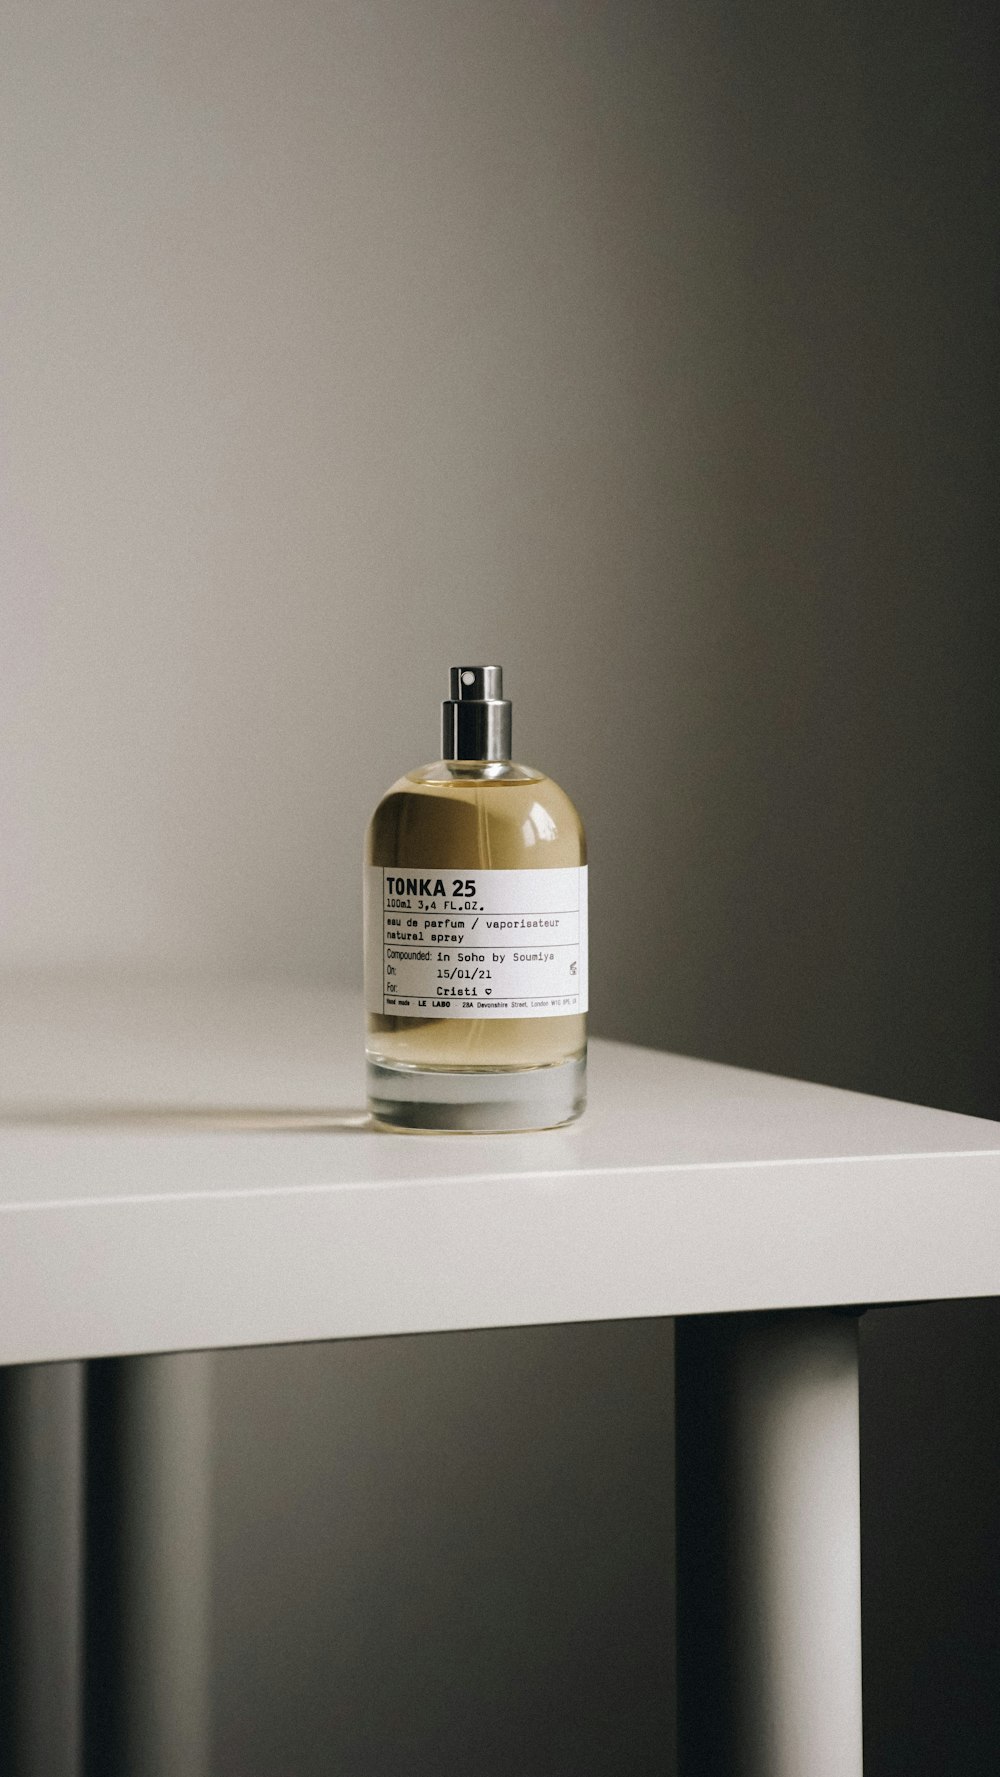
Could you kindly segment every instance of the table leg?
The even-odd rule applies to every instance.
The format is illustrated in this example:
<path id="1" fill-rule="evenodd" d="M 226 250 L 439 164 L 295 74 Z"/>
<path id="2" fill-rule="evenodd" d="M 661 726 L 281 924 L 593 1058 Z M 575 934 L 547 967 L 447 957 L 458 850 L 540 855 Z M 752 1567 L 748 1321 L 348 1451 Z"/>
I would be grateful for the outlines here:
<path id="1" fill-rule="evenodd" d="M 211 1671 L 209 1636 L 210 1580 L 209 1508 L 211 1354 L 196 1353 L 108 1360 L 91 1366 L 88 1461 L 89 1524 L 87 1777 L 205 1777 L 210 1769 L 209 1714 Z"/>
<path id="2" fill-rule="evenodd" d="M 84 1496 L 83 1464 L 84 1366 L 76 1362 L 11 1367 L 0 1373 L 0 1769 L 16 1777 L 80 1777 L 82 1750 L 82 1652 Z"/>
<path id="3" fill-rule="evenodd" d="M 848 1313 L 813 1311 L 689 1318 L 677 1322 L 679 1757 L 680 1777 L 861 1777 L 862 1760 L 857 1319 Z"/>

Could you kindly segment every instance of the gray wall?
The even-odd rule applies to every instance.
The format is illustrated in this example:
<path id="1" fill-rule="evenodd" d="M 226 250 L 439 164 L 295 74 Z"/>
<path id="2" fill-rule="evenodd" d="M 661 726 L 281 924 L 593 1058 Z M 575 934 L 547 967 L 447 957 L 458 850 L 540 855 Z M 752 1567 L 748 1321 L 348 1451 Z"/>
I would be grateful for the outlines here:
<path id="1" fill-rule="evenodd" d="M 704 47 L 682 19 L 666 28 L 642 8 L 358 0 L 145 5 L 51 2 L 13 10 L 4 24 L 4 339 L 7 646 L 0 671 L 7 719 L 0 960 L 18 966 L 130 964 L 297 971 L 353 982 L 359 975 L 358 855 L 374 796 L 403 769 L 435 753 L 446 665 L 457 655 L 503 659 L 518 703 L 518 747 L 565 775 L 592 816 L 604 805 L 624 836 L 633 812 L 616 785 L 642 734 L 604 746 L 648 668 L 647 614 L 668 628 L 675 702 L 699 639 L 705 532 L 712 529 L 713 474 L 704 461 L 727 408 L 714 363 L 720 332 L 704 319 L 722 271 L 702 152 Z"/>
<path id="2" fill-rule="evenodd" d="M 446 0 L 144 5 L 53 0 L 12 9 L 4 23 L 4 469 L 0 962 L 300 971 L 350 982 L 359 978 L 357 851 L 371 800 L 402 768 L 433 752 L 444 668 L 455 653 L 503 658 L 516 699 L 518 750 L 564 779 L 593 836 L 594 1016 L 604 1030 L 715 1055 L 970 1107 L 981 1095 L 997 840 L 988 785 L 996 624 L 991 466 L 995 262 L 986 8 L 855 8 L 560 4 L 457 7 Z M 640 965 L 617 913 L 622 874 L 649 939 Z"/>
<path id="3" fill-rule="evenodd" d="M 995 268 L 986 8 L 785 6 L 408 3 L 49 0 L 9 10 L 3 26 L 4 456 L 0 960 L 4 965 L 218 969 L 359 979 L 357 850 L 372 799 L 403 767 L 432 752 L 443 669 L 457 655 L 502 658 L 516 699 L 517 751 L 556 774 L 580 802 L 592 839 L 594 1023 L 605 1033 L 995 1114 L 995 601 L 991 437 Z M 408 1772 L 482 1687 L 485 1664 L 510 1659 L 489 1708 L 539 1748 L 537 1683 L 555 1623 L 530 1602 L 556 1524 L 508 1502 L 555 1499 L 584 1454 L 601 1485 L 572 1508 L 594 1544 L 611 1534 L 621 1401 L 647 1402 L 646 1475 L 669 1470 L 669 1340 L 608 1331 L 613 1366 L 582 1331 L 455 1345 L 228 1356 L 217 1365 L 219 1733 L 239 1736 L 247 1684 L 268 1727 L 242 1777 L 308 1772 L 335 1680 L 394 1648 L 386 1685 L 423 1721 Z M 601 1604 L 660 1546 L 666 1495 L 638 1484 L 625 1543 L 609 1544 L 574 1606 L 601 1634 L 566 1657 L 565 1695 L 604 1698 L 592 1674 L 624 1628 Z M 483 1601 L 472 1655 L 420 1713 L 413 1675 L 461 1644 L 473 1573 Z M 611 1711 L 606 1769 L 634 1711 L 665 1727 L 663 1694 L 622 1688 Z M 377 1467 L 398 1617 L 361 1503 Z M 458 1511 L 474 1570 L 452 1555 L 448 1617 L 430 1602 Z M 379 1420 L 352 1469 L 339 1428 L 361 1426 L 376 1372 Z M 468 1451 L 489 1450 L 491 1495 L 508 1501 L 494 1534 Z M 328 1594 L 338 1597 L 337 1665 L 314 1653 Z M 648 935 L 640 955 L 618 913 L 625 899 Z M 481 1419 L 484 1363 L 505 1417 Z M 526 1421 L 511 1402 L 516 1376 L 535 1402 Z M 518 1621 L 507 1647 L 480 1627 Z M 366 1692 L 368 1724 L 392 1705 Z"/>

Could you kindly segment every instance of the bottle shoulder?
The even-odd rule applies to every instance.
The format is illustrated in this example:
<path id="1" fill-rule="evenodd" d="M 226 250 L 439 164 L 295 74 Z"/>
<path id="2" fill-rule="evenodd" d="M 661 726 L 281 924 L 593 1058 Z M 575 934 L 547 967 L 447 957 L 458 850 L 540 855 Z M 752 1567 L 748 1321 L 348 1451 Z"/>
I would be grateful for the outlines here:
<path id="1" fill-rule="evenodd" d="M 398 780 L 394 790 L 411 784 L 421 787 L 455 790 L 472 786 L 495 786 L 501 788 L 548 781 L 545 774 L 533 767 L 509 760 L 477 761 L 438 760 L 413 769 Z"/>

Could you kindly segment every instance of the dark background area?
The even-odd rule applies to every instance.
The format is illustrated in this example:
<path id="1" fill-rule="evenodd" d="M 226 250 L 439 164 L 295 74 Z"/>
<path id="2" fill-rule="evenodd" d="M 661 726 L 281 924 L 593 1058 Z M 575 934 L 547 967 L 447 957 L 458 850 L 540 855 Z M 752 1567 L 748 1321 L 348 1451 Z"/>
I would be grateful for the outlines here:
<path id="1" fill-rule="evenodd" d="M 934 1777 L 953 1772 L 968 1777 L 992 1777 L 1000 1765 L 1000 1302 L 941 1303 L 870 1311 L 861 1323 L 862 1563 L 865 1708 L 865 1770 L 869 1777 Z"/>

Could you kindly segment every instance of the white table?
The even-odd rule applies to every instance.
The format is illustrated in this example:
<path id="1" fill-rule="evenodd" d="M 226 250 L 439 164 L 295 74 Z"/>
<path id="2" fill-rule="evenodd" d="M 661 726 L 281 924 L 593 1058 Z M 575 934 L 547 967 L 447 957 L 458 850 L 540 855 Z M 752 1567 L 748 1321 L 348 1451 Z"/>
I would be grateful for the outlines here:
<path id="1" fill-rule="evenodd" d="M 592 1044 L 588 1115 L 567 1130 L 510 1136 L 399 1136 L 370 1129 L 364 1117 L 361 1012 L 353 997 L 287 985 L 98 984 L 51 979 L 3 983 L 0 1012 L 0 1364 L 21 1366 L 281 1342 L 642 1316 L 717 1317 L 708 1350 L 718 1379 L 713 1437 L 725 1451 L 730 1553 L 725 1602 L 738 1647 L 726 1683 L 739 1741 L 734 1777 L 852 1777 L 861 1770 L 856 1322 L 837 1307 L 1000 1293 L 1000 1125 L 620 1045 Z M 146 1485 L 155 1453 L 154 1515 L 192 1514 L 198 1479 L 170 1473 L 179 1415 L 189 1429 L 199 1410 L 196 1384 L 170 1382 L 156 1363 L 134 1366 L 121 1445 Z M 66 1372 L 26 1369 L 12 1394 L 15 1441 L 26 1491 L 53 1416 L 80 1415 Z M 161 1561 L 161 1594 L 144 1605 L 168 1721 L 170 1687 L 197 1686 L 196 1662 L 175 1572 Z M 70 1482 L 45 1522 L 25 1519 L 23 1562 L 43 1540 L 80 1534 Z M 148 1769 L 197 1777 L 198 1748 L 170 1749 L 168 1724 Z M 36 1705 L 27 1678 L 21 1707 L 27 1721 Z M 146 1696 L 135 1714 L 165 1716 Z M 45 1777 L 63 1777 L 49 1750 Z M 156 1537 L 137 1556 L 155 1563 Z"/>

